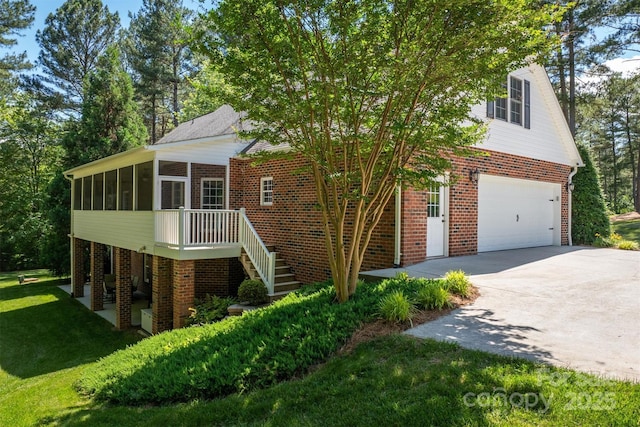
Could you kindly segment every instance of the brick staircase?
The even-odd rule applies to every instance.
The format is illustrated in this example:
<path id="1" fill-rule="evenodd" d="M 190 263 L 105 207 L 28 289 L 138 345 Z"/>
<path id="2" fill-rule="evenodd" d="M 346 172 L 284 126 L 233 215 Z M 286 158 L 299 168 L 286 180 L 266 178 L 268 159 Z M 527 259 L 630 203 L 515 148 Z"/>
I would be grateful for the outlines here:
<path id="1" fill-rule="evenodd" d="M 269 295 L 270 302 L 272 302 L 282 298 L 292 291 L 300 288 L 301 283 L 295 279 L 295 275 L 291 271 L 291 269 L 281 257 L 277 253 L 276 258 L 274 293 Z M 240 261 L 245 271 L 250 279 L 261 280 L 261 279 L 247 254 L 242 250 L 240 258 Z M 271 252 L 275 252 L 275 247 L 272 245 L 267 245 L 267 249 Z"/>

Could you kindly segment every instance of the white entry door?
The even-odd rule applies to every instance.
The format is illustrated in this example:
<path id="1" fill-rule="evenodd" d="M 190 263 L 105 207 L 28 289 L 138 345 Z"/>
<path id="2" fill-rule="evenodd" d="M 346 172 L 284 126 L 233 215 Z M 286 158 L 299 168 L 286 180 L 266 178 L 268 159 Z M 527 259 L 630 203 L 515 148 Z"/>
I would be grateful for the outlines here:
<path id="1" fill-rule="evenodd" d="M 445 187 L 442 185 L 434 185 L 429 190 L 427 194 L 427 252 L 426 256 L 430 257 L 445 256 L 446 225 L 445 204 Z"/>

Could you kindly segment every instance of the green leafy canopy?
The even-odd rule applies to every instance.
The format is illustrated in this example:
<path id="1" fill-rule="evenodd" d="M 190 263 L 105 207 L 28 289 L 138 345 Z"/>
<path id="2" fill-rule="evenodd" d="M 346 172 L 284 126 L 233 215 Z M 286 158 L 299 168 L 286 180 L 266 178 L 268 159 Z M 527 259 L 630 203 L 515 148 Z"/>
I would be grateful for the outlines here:
<path id="1" fill-rule="evenodd" d="M 537 60 L 548 52 L 553 42 L 544 28 L 560 16 L 551 6 L 542 6 L 536 1 L 514 0 L 424 0 L 402 1 L 372 0 L 353 1 L 301 0 L 285 1 L 236 0 L 223 2 L 208 14 L 197 44 L 200 51 L 209 55 L 237 96 L 228 102 L 237 110 L 246 111 L 257 126 L 250 136 L 274 143 L 286 142 L 309 162 L 323 216 L 332 275 L 338 288 L 348 285 L 349 289 L 337 293 L 341 301 L 355 291 L 358 271 L 371 234 L 398 184 L 426 186 L 450 167 L 449 155 L 458 154 L 481 139 L 484 128 L 480 122 L 470 118 L 470 107 L 496 95 L 507 72 Z"/>

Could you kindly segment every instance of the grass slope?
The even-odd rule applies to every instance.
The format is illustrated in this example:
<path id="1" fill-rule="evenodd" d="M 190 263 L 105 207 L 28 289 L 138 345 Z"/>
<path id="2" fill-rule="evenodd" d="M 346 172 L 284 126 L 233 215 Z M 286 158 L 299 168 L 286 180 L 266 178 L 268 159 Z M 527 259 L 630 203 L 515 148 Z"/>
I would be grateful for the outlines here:
<path id="1" fill-rule="evenodd" d="M 594 377 L 532 363 L 459 348 L 454 345 L 396 335 L 360 345 L 354 352 L 333 358 L 303 378 L 284 382 L 268 388 L 215 400 L 198 400 L 174 405 L 129 407 L 103 404 L 77 396 L 72 384 L 85 373 L 94 371 L 98 364 L 92 361 L 136 341 L 136 335 L 114 331 L 110 324 L 87 310 L 44 278 L 39 283 L 17 287 L 15 277 L 0 276 L 0 426 L 60 425 L 71 426 L 138 426 L 289 425 L 324 426 L 419 425 L 476 426 L 637 425 L 640 415 L 640 384 L 600 380 Z"/>
<path id="2" fill-rule="evenodd" d="M 629 240 L 634 241 L 640 244 L 640 218 L 635 220 L 622 221 L 614 222 L 612 225 L 612 230 L 618 234 L 620 234 L 625 240 Z"/>

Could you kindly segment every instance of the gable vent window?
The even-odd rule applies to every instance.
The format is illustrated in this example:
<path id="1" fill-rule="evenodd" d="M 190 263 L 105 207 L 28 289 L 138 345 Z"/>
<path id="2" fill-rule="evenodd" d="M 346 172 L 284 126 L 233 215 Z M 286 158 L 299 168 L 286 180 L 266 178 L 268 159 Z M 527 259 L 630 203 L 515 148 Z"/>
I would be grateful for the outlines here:
<path id="1" fill-rule="evenodd" d="M 260 184 L 260 204 L 263 206 L 271 206 L 273 203 L 273 177 L 262 177 Z"/>
<path id="2" fill-rule="evenodd" d="M 507 98 L 498 98 L 492 101 L 487 101 L 487 117 L 501 120 L 509 122 L 513 124 L 522 126 L 527 129 L 530 129 L 530 81 L 513 77 L 508 78 L 508 85 L 503 85 L 508 96 Z"/>

